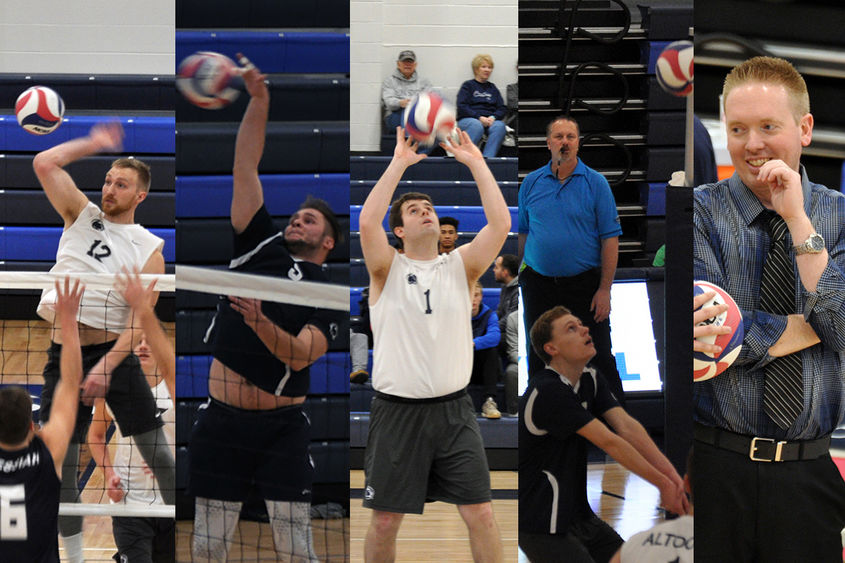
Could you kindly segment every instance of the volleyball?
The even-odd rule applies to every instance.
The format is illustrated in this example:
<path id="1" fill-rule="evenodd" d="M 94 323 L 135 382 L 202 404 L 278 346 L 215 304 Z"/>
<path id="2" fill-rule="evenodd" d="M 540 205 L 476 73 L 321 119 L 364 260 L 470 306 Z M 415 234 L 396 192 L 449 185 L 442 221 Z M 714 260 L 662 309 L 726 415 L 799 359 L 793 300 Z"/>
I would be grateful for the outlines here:
<path id="1" fill-rule="evenodd" d="M 728 304 L 728 310 L 721 314 L 701 322 L 698 326 L 707 325 L 730 326 L 732 330 L 730 334 L 704 336 L 697 340 L 719 346 L 723 349 L 717 356 L 701 352 L 694 352 L 694 381 L 698 382 L 710 379 L 724 372 L 736 359 L 741 352 L 744 333 L 742 314 L 732 297 L 721 288 L 711 283 L 697 280 L 694 284 L 694 296 L 709 292 L 716 292 L 715 296 L 701 306 L 702 308 L 722 304 Z"/>
<path id="2" fill-rule="evenodd" d="M 405 128 L 409 136 L 425 145 L 431 145 L 439 138 L 444 139 L 451 135 L 456 126 L 456 116 L 455 109 L 440 96 L 434 92 L 420 93 L 406 107 L 404 113 Z"/>
<path id="3" fill-rule="evenodd" d="M 226 107 L 238 98 L 240 92 L 234 85 L 239 77 L 236 64 L 228 57 L 219 53 L 206 51 L 202 51 L 190 55 L 181 62 L 177 74 L 176 85 L 180 92 L 190 103 L 204 109 L 220 109 Z"/>
<path id="4" fill-rule="evenodd" d="M 16 118 L 21 127 L 30 133 L 38 135 L 44 135 L 52 132 L 60 126 L 65 108 L 62 98 L 52 89 L 42 86 L 33 86 L 22 93 L 16 100 L 15 109 Z"/>
<path id="5" fill-rule="evenodd" d="M 656 61 L 655 70 L 658 82 L 665 91 L 675 96 L 686 97 L 692 92 L 694 75 L 693 66 L 693 42 L 683 40 L 671 43 L 665 47 Z"/>

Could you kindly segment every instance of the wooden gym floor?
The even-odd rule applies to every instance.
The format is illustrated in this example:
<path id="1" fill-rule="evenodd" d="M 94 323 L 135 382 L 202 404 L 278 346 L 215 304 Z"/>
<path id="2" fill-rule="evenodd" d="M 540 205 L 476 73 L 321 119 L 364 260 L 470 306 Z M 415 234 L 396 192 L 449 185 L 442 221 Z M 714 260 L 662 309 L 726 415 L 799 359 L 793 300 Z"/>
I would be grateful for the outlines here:
<path id="1" fill-rule="evenodd" d="M 626 539 L 637 532 L 650 527 L 662 519 L 660 511 L 656 508 L 659 503 L 659 493 L 655 487 L 613 462 L 591 465 L 588 469 L 588 499 L 596 513 L 616 528 L 622 537 Z M 466 529 L 455 507 L 444 503 L 427 504 L 423 516 L 407 515 L 404 519 L 397 542 L 397 561 L 432 562 L 472 562 Z M 517 548 L 518 506 L 515 493 L 518 487 L 518 474 L 514 471 L 495 471 L 490 473 L 494 496 L 493 506 L 502 537 L 506 562 L 528 562 Z M 361 506 L 361 498 L 353 498 L 351 504 L 351 562 L 357 563 L 363 562 L 363 543 L 371 512 Z M 362 489 L 364 481 L 363 471 L 351 471 L 350 486 L 354 489 Z M 497 493 L 512 493 L 514 500 L 496 500 Z"/>

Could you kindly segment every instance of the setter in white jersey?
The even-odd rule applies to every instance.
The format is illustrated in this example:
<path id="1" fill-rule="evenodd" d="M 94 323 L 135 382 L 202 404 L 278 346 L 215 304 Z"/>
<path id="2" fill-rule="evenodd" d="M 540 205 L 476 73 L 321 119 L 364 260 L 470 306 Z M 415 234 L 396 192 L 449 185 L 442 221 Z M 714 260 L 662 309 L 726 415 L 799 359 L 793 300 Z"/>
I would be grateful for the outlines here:
<path id="1" fill-rule="evenodd" d="M 366 458 L 365 506 L 374 510 L 365 543 L 366 561 L 394 561 L 396 554 L 396 538 L 404 513 L 421 513 L 426 498 L 455 503 L 468 528 L 474 560 L 502 561 L 502 544 L 490 501 L 489 473 L 472 403 L 465 391 L 471 372 L 472 345 L 470 288 L 500 252 L 511 226 L 510 212 L 494 178 L 478 149 L 462 131 L 459 145 L 447 147 L 470 170 L 477 185 L 488 224 L 467 244 L 446 255 L 438 256 L 439 222 L 430 199 L 426 194 L 405 194 L 391 206 L 389 224 L 404 250 L 400 255 L 389 243 L 381 222 L 405 169 L 425 158 L 399 127 L 393 159 L 369 195 L 360 212 L 360 240 L 370 279 L 370 304 L 374 338 L 373 384 L 378 396 L 373 400 Z M 442 440 L 443 433 L 450 433 L 454 440 Z"/>
<path id="2" fill-rule="evenodd" d="M 37 154 L 33 160 L 33 168 L 46 195 L 65 225 L 53 271 L 67 273 L 118 273 L 123 268 L 137 269 L 144 273 L 164 273 L 163 242 L 134 221 L 136 207 L 146 199 L 150 186 L 150 168 L 138 159 L 118 158 L 106 173 L 102 187 L 101 209 L 88 200 L 64 167 L 82 158 L 103 152 L 119 152 L 124 132 L 118 122 L 94 125 L 87 136 L 65 142 Z M 124 435 L 135 436 L 145 461 L 152 469 L 160 483 L 173 483 L 175 478 L 175 461 L 167 448 L 156 448 L 155 444 L 164 443 L 160 420 L 156 418 L 155 402 L 141 372 L 137 358 L 130 354 L 140 338 L 140 330 L 135 330 L 125 302 L 106 293 L 90 292 L 91 303 L 83 302 L 79 330 L 85 374 L 75 431 L 64 464 L 62 502 L 75 502 L 78 498 L 75 475 L 80 441 L 84 441 L 91 415 L 91 406 L 96 396 L 106 398 Z M 50 418 L 53 393 L 58 381 L 62 341 L 59 324 L 53 315 L 54 297 L 50 291 L 44 293 L 38 312 L 46 320 L 53 322 L 52 342 L 44 372 L 45 383 L 42 392 L 42 417 Z M 81 517 L 60 517 L 59 525 L 71 563 L 81 561 Z M 168 504 L 176 502 L 173 490 L 171 485 L 162 491 Z"/>

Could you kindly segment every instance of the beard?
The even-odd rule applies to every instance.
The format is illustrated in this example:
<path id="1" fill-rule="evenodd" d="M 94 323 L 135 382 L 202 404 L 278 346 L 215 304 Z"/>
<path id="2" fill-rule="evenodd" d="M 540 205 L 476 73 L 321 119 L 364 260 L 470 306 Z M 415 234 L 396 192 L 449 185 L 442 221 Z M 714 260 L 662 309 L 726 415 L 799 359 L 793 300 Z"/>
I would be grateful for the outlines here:
<path id="1" fill-rule="evenodd" d="M 106 216 L 114 216 L 119 215 L 123 213 L 132 209 L 132 205 L 121 205 L 115 201 L 106 204 L 105 200 L 101 200 L 101 208 Z"/>
<path id="2" fill-rule="evenodd" d="M 284 240 L 285 246 L 290 254 L 296 256 L 296 255 L 309 254 L 318 249 L 320 245 L 317 243 L 312 243 L 302 239 L 291 239 L 285 238 Z"/>

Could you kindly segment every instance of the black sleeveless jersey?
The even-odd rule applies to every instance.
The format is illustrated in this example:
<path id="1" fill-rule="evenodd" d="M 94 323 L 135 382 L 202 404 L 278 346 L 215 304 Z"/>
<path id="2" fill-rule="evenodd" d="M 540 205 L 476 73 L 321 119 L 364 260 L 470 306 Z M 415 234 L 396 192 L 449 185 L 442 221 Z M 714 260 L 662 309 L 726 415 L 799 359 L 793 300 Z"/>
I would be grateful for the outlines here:
<path id="1" fill-rule="evenodd" d="M 261 389 L 279 396 L 302 396 L 307 394 L 310 386 L 309 367 L 295 372 L 272 354 L 252 329 L 245 324 L 242 316 L 230 306 L 228 298 L 220 296 L 217 311 L 206 338 L 212 343 L 214 357 Z M 229 269 L 241 272 L 275 277 L 296 281 L 303 280 L 328 283 L 328 278 L 319 265 L 293 259 L 285 247 L 283 235 L 274 225 L 268 211 L 262 206 L 242 233 L 235 235 L 235 255 Z M 323 333 L 330 344 L 337 336 L 342 312 L 322 309 L 306 305 L 294 305 L 263 301 L 261 310 L 271 321 L 295 337 L 307 323 L 314 326 Z"/>
<path id="2" fill-rule="evenodd" d="M 11 451 L 0 449 L 0 562 L 58 563 L 57 523 L 61 482 L 57 475 L 52 456 L 42 440 L 36 435 L 27 448 Z"/>

